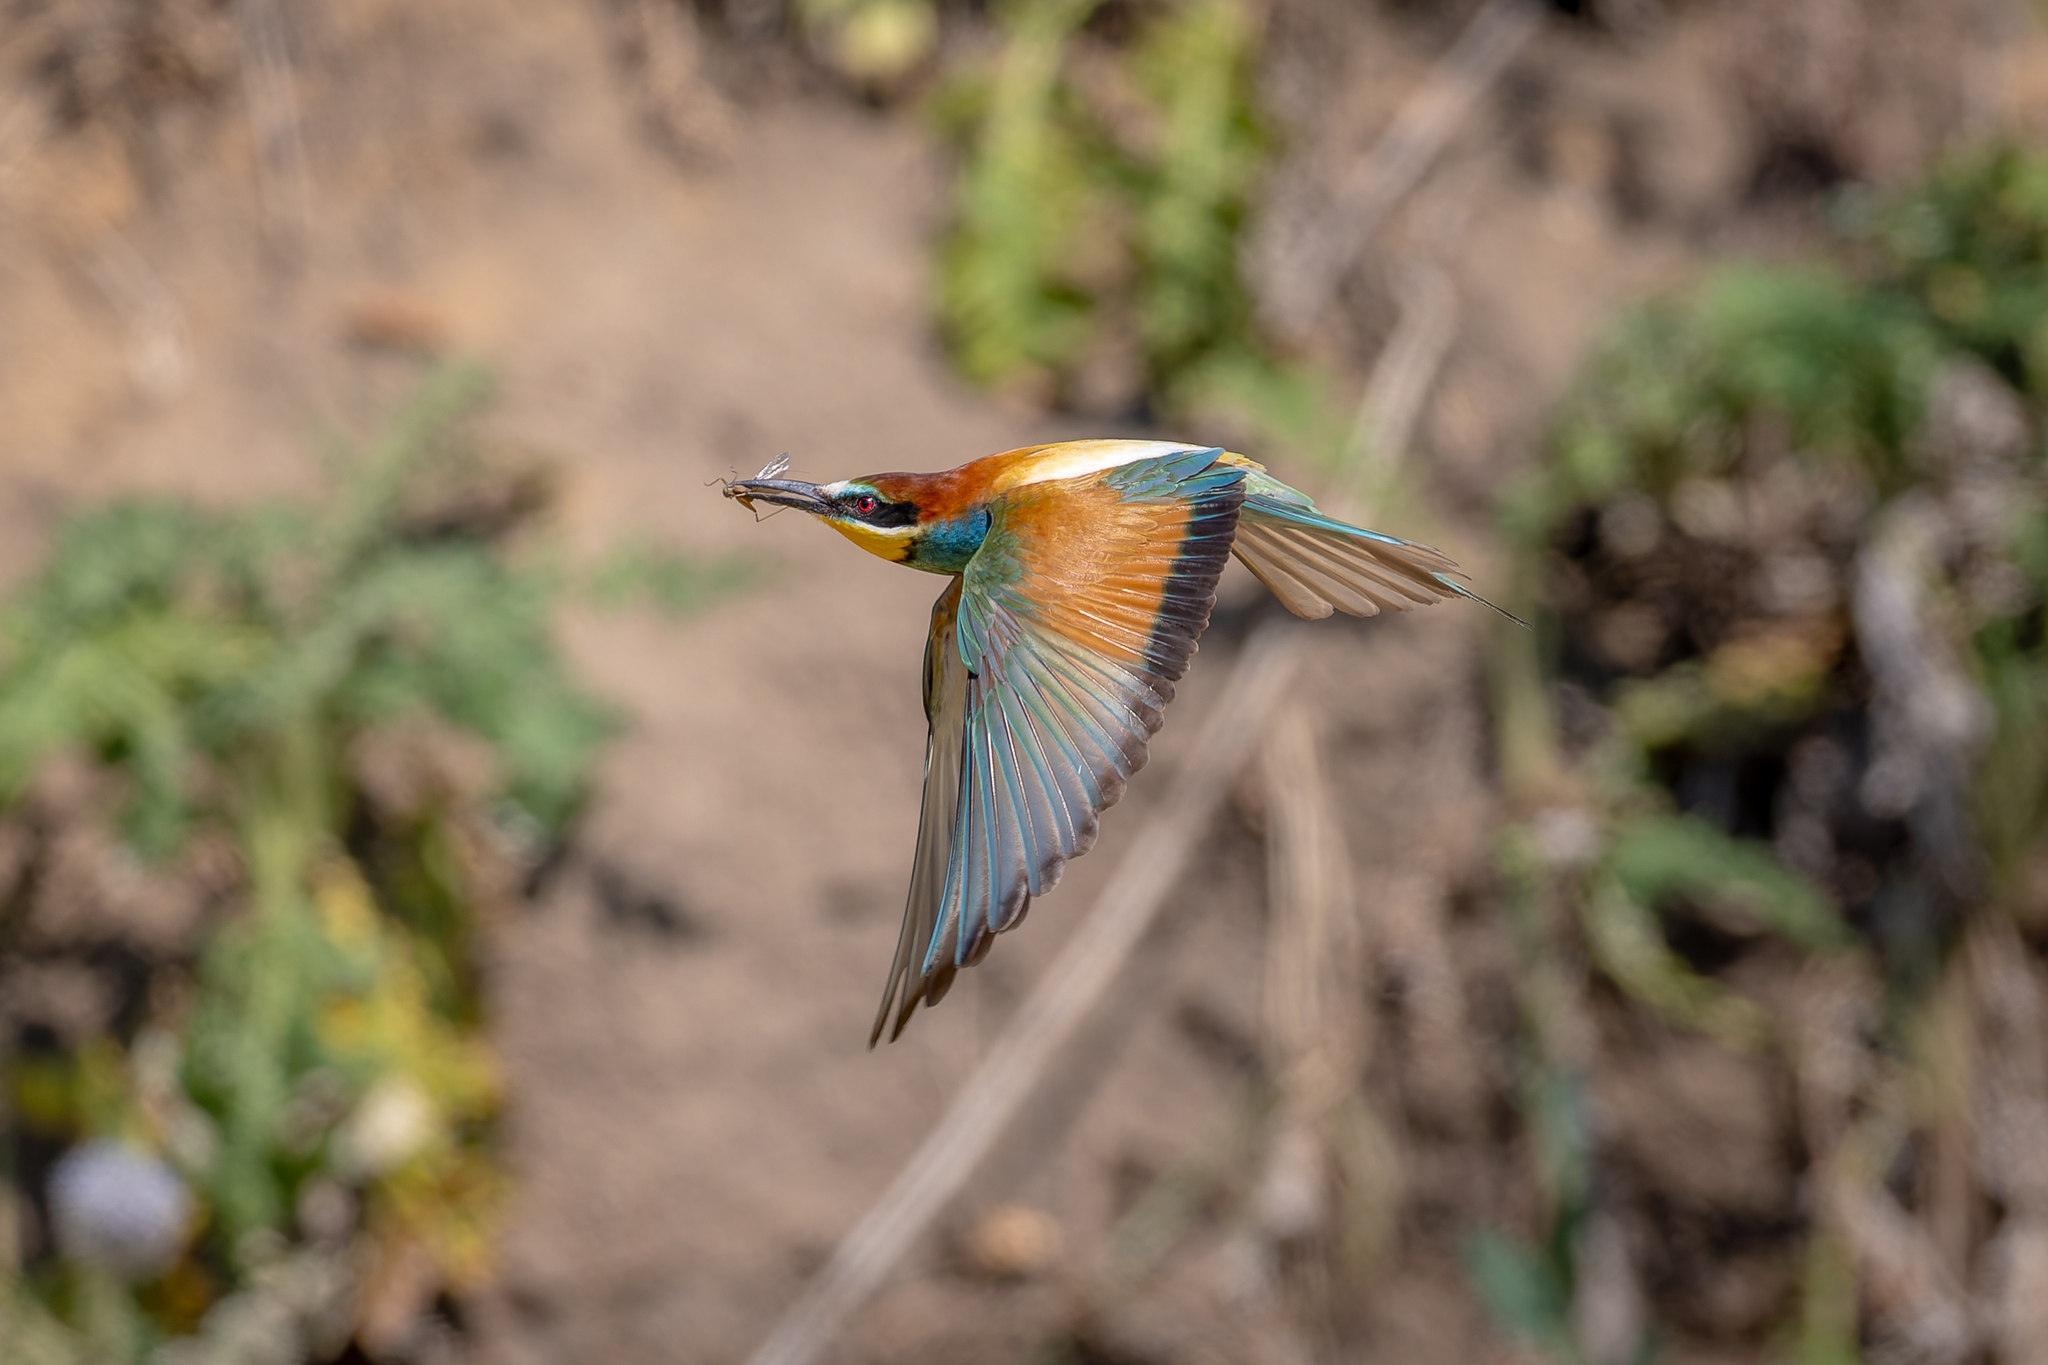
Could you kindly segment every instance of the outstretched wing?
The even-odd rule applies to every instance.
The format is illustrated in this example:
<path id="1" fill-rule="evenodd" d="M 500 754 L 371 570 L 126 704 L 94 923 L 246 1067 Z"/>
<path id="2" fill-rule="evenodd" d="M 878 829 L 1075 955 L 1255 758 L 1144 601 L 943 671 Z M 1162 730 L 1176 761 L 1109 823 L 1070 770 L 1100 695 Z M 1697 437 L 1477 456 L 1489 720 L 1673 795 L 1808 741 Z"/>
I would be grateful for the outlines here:
<path id="1" fill-rule="evenodd" d="M 954 968 L 949 960 L 942 974 L 926 972 L 922 966 L 935 931 L 945 884 L 962 771 L 961 756 L 965 744 L 968 673 L 960 658 L 956 621 L 964 580 L 956 575 L 934 605 L 924 659 L 924 701 L 928 724 L 927 761 L 917 844 L 906 907 L 885 992 L 871 1032 L 870 1047 L 879 1039 L 899 986 L 908 982 L 902 1012 L 891 1038 L 898 1035 L 921 994 L 936 1002 L 949 986 Z"/>
<path id="2" fill-rule="evenodd" d="M 1279 481 L 1243 456 L 1225 457 L 1247 469 L 1246 493 L 1233 552 L 1294 615 L 1319 620 L 1337 609 L 1354 616 L 1372 616 L 1383 610 L 1396 611 L 1457 596 L 1483 601 L 1451 579 L 1456 564 L 1438 550 L 1341 522 L 1320 512 L 1308 496 Z"/>
<path id="3" fill-rule="evenodd" d="M 1089 474 L 1016 487 L 990 504 L 990 530 L 968 567 L 935 607 L 926 665 L 927 716 L 931 726 L 919 844 L 898 948 L 871 1037 L 871 1045 L 894 1012 L 893 1039 L 920 1002 L 937 1003 L 959 969 L 980 960 L 996 935 L 1020 922 L 1032 898 L 1054 887 L 1067 860 L 1086 852 L 1096 838 L 1099 812 L 1114 803 L 1147 757 L 1147 746 L 1206 625 L 1244 497 L 1242 468 L 1215 463 L 1220 450 L 1183 450 Z"/>

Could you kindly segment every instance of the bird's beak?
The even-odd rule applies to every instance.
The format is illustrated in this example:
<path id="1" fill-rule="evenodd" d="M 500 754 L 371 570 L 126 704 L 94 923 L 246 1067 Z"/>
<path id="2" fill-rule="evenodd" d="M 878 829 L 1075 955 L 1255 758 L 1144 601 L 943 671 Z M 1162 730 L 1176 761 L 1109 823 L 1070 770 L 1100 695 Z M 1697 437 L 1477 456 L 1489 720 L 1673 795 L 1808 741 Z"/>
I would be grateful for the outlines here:
<path id="1" fill-rule="evenodd" d="M 799 481 L 770 478 L 755 478 L 733 481 L 724 488 L 724 496 L 738 500 L 751 509 L 756 500 L 818 514 L 830 511 L 832 504 L 820 494 L 817 485 Z"/>

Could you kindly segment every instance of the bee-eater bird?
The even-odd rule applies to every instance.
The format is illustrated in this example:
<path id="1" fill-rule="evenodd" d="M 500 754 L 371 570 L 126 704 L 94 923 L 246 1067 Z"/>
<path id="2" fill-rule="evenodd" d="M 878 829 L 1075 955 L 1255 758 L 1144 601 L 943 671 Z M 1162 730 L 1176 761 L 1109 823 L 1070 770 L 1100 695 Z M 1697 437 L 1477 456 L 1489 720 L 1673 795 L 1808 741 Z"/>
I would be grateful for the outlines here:
<path id="1" fill-rule="evenodd" d="M 1081 440 L 1001 452 L 937 474 L 888 473 L 818 485 L 782 478 L 788 457 L 724 488 L 725 497 L 803 509 L 880 558 L 951 578 L 933 608 L 924 661 L 924 700 L 929 732 L 919 833 L 902 929 L 869 1042 L 873 1047 L 894 1010 L 893 1041 L 920 1002 L 936 1005 L 960 968 L 973 965 L 1096 839 L 1099 813 L 1117 801 L 1138 768 L 1210 616 L 1225 558 L 1233 553 L 1297 616 L 1322 619 L 1335 610 L 1362 617 L 1459 596 L 1480 600 L 1450 579 L 1454 564 L 1439 551 L 1335 520 L 1248 458 L 1216 448 L 1136 440 Z"/>

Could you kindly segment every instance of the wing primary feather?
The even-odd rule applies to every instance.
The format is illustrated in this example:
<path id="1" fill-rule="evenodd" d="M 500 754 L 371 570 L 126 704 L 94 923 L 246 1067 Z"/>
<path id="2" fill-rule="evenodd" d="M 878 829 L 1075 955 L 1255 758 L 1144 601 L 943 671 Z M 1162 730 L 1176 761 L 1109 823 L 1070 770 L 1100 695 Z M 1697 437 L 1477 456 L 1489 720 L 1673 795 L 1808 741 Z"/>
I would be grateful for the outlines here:
<path id="1" fill-rule="evenodd" d="M 1021 883 L 1032 895 L 1038 892 L 1037 862 L 1041 840 L 1032 803 L 1027 792 L 1023 756 L 1018 751 L 1005 708 L 993 687 L 984 697 L 984 713 L 994 770 L 1000 775 L 997 810 L 1002 817 L 1005 840 L 1014 844 L 1014 866 L 1005 868 L 1006 883 L 998 900 L 999 914 L 991 918 L 991 929 L 997 933 L 1008 927 L 1007 922 L 1011 892 L 1006 882 L 1014 870 L 1022 873 Z"/>
<path id="2" fill-rule="evenodd" d="M 1101 693 L 1108 711 L 1123 711 L 1134 727 L 1148 736 L 1160 727 L 1162 709 L 1173 700 L 1174 688 L 1170 679 L 1133 672 L 1116 660 L 1086 649 L 1067 653 L 1061 661 L 1068 665 L 1068 676 L 1089 679 L 1089 685 Z"/>
<path id="3" fill-rule="evenodd" d="M 1304 558 L 1323 566 L 1334 575 L 1347 575 L 1354 579 L 1368 580 L 1419 605 L 1434 604 L 1453 590 L 1432 576 L 1427 587 L 1416 581 L 1397 578 L 1382 570 L 1368 548 L 1354 544 L 1342 545 L 1329 537 L 1289 528 L 1280 533 Z"/>
<path id="4" fill-rule="evenodd" d="M 1058 668 L 1050 671 L 1051 680 L 1073 704 L 1077 722 L 1085 735 L 1103 754 L 1107 771 L 1101 775 L 1106 784 L 1113 776 L 1118 794 L 1143 763 L 1137 752 L 1144 746 L 1141 736 L 1151 731 L 1141 720 L 1101 695 L 1101 687 L 1076 668 Z"/>
<path id="5" fill-rule="evenodd" d="M 1255 524 L 1280 525 L 1304 528 L 1353 540 L 1374 543 L 1411 561 L 1424 573 L 1458 573 L 1455 562 L 1438 549 L 1353 525 L 1324 515 L 1310 504 L 1302 506 L 1281 502 L 1260 494 L 1245 498 L 1243 518 Z"/>
<path id="6" fill-rule="evenodd" d="M 1303 551 L 1299 544 L 1287 541 L 1287 569 L 1298 579 L 1335 604 L 1338 609 L 1354 616 L 1372 616 L 1384 609 L 1398 609 L 1398 604 L 1362 588 L 1333 570 L 1328 564 Z"/>
<path id="7" fill-rule="evenodd" d="M 1026 731 L 1047 789 L 1047 800 L 1057 827 L 1061 858 L 1075 857 L 1087 818 L 1086 795 L 1081 789 L 1074 756 L 1059 746 L 1064 736 L 1056 731 L 1057 723 L 1046 711 L 1041 699 L 1016 690 L 1008 695 L 1014 697 L 1022 715 L 1022 728 Z M 1056 880 L 1059 872 L 1055 869 L 1051 876 Z"/>
<path id="8" fill-rule="evenodd" d="M 921 1004 L 929 1008 L 940 1003 L 949 991 L 957 971 L 952 961 L 948 959 L 933 969 L 925 979 Z M 892 1040 L 900 1035 L 918 1001 L 914 999 L 905 1004 L 894 1029 Z"/>
<path id="9" fill-rule="evenodd" d="M 1033 669 L 1034 685 L 1041 694 L 1055 728 L 1054 738 L 1071 760 L 1076 777 L 1081 782 L 1085 799 L 1090 809 L 1099 810 L 1113 803 L 1120 788 L 1107 785 L 1104 775 L 1120 784 L 1114 760 L 1109 750 L 1092 736 L 1089 724 L 1058 679 L 1039 669 Z"/>
<path id="10" fill-rule="evenodd" d="M 984 697 L 988 724 L 991 795 L 1004 858 L 983 927 L 986 935 L 991 937 L 1013 924 L 1029 903 L 1036 845 L 1030 809 L 1022 784 L 1024 775 L 1016 762 L 1000 705 L 992 695 Z M 987 952 L 987 942 L 978 945 L 978 952 Z"/>
<path id="11" fill-rule="evenodd" d="M 1030 797 L 1033 824 L 1039 835 L 1033 853 L 1030 889 L 1034 897 L 1041 895 L 1057 881 L 1058 865 L 1071 851 L 1073 825 L 1065 794 L 1056 777 L 1053 764 L 1043 750 L 1041 739 L 1032 724 L 1027 705 L 1013 688 L 1003 688 L 999 695 L 1013 751 L 1020 760 L 1019 772 L 1028 776 L 1027 793 Z"/>
<path id="12" fill-rule="evenodd" d="M 963 582 L 956 576 L 934 603 L 924 662 L 924 699 L 928 731 L 925 785 L 920 810 L 917 845 L 898 944 L 870 1036 L 870 1047 L 876 1042 L 893 1006 L 898 1010 L 893 1036 L 899 1033 L 918 1002 L 946 989 L 944 980 L 934 984 L 924 960 L 933 941 L 940 937 L 948 882 L 959 852 L 953 833 L 964 761 L 964 706 L 966 670 L 958 652 L 955 625 Z"/>
<path id="13" fill-rule="evenodd" d="M 1134 688 L 1111 675 L 1123 672 L 1096 655 L 1075 653 L 1062 657 L 1056 674 L 1078 692 L 1077 698 L 1097 712 L 1094 729 L 1101 737 L 1112 742 L 1125 757 L 1117 768 L 1126 779 L 1142 766 L 1145 740 L 1160 728 L 1162 707 L 1172 699 L 1171 686 L 1140 683 Z"/>
<path id="14" fill-rule="evenodd" d="M 1050 890 L 1060 879 L 1064 860 L 1079 856 L 1091 847 L 1097 830 L 1095 811 L 1082 784 L 1082 776 L 1066 749 L 1056 720 L 1033 708 L 1029 713 L 1033 741 L 1045 755 L 1049 771 L 1055 816 L 1059 824 L 1061 864 L 1053 866 L 1048 873 L 1043 890 Z"/>
<path id="15" fill-rule="evenodd" d="M 1304 619 L 1323 619 L 1332 614 L 1335 606 L 1283 570 L 1269 555 L 1248 553 L 1242 545 L 1236 552 L 1238 560 L 1293 614 Z"/>
<path id="16" fill-rule="evenodd" d="M 956 957 L 956 945 L 966 930 L 966 907 L 971 893 L 967 889 L 977 874 L 978 854 L 967 826 L 967 812 L 972 808 L 975 777 L 973 737 L 970 733 L 963 755 L 963 771 L 952 828 L 953 854 L 942 904 L 939 927 L 928 943 L 922 969 L 928 975 L 942 962 L 951 965 Z"/>
<path id="17" fill-rule="evenodd" d="M 1409 585 L 1433 596 L 1420 600 L 1432 603 L 1447 594 L 1476 602 L 1526 628 L 1527 623 L 1452 579 L 1465 577 L 1449 557 L 1433 547 L 1403 540 L 1330 518 L 1315 510 L 1305 497 L 1277 483 L 1271 486 L 1301 499 L 1300 505 L 1277 499 L 1273 494 L 1259 493 L 1245 499 L 1241 522 L 1245 529 L 1282 529 L 1299 532 L 1324 545 L 1355 546 L 1359 555 L 1371 561 L 1393 584 Z M 1250 568 L 1252 560 L 1240 554 Z"/>
<path id="18" fill-rule="evenodd" d="M 1381 606 L 1370 597 L 1365 597 L 1337 582 L 1320 565 L 1307 561 L 1289 541 L 1261 527 L 1258 533 L 1248 531 L 1240 537 L 1239 557 L 1295 613 L 1315 620 L 1328 616 L 1333 606 L 1352 615 L 1369 616 L 1377 614 Z M 1313 607 L 1305 612 L 1300 603 L 1305 598 Z"/>
<path id="19" fill-rule="evenodd" d="M 992 796 L 986 734 L 978 725 L 970 731 L 970 774 L 972 783 L 964 814 L 965 836 L 974 860 L 970 865 L 971 875 L 964 881 L 959 932 L 953 945 L 954 964 L 964 967 L 985 928 L 1000 871 L 999 836 L 990 812 Z"/>
<path id="20" fill-rule="evenodd" d="M 931 772 L 937 744 L 928 740 L 927 782 L 920 822 L 919 847 L 913 864 L 912 879 L 894 958 L 871 1032 L 869 1046 L 875 1046 L 900 991 L 907 1008 L 914 1006 L 916 993 L 908 977 L 908 969 L 916 951 L 926 907 L 933 902 L 929 885 L 929 861 L 926 844 L 931 825 L 929 817 L 934 795 Z"/>
<path id="21" fill-rule="evenodd" d="M 953 831 L 954 842 L 961 848 L 958 880 L 949 886 L 945 915 L 951 927 L 949 935 L 934 938 L 925 966 L 928 971 L 941 959 L 957 965 L 964 959 L 968 945 L 976 934 L 978 907 L 985 898 L 984 886 L 989 882 L 991 861 L 984 821 L 979 819 L 982 773 L 978 728 L 970 725 L 961 793 Z"/>
<path id="22" fill-rule="evenodd" d="M 1073 774 L 1083 785 L 1089 810 L 1099 811 L 1114 803 L 1122 789 L 1117 767 L 1108 748 L 1096 739 L 1088 712 L 1043 660 L 1032 654 L 1019 654 L 1019 664 L 1031 681 L 1031 690 L 1055 740 L 1070 761 Z M 1113 788 L 1106 786 L 1103 773 L 1120 784 Z"/>
<path id="23" fill-rule="evenodd" d="M 973 852 L 962 825 L 961 813 L 972 798 L 972 738 L 969 734 L 962 746 L 960 775 L 956 786 L 954 806 L 948 814 L 949 856 L 943 887 L 931 934 L 926 943 L 920 970 L 921 975 L 930 976 L 942 963 L 949 967 L 955 955 L 953 946 L 960 934 L 968 882 L 973 873 Z"/>
<path id="24" fill-rule="evenodd" d="M 1340 590 L 1333 592 L 1325 574 L 1316 566 L 1305 561 L 1294 546 L 1275 530 L 1261 529 L 1261 533 L 1254 533 L 1241 537 L 1241 544 L 1248 554 L 1256 557 L 1263 566 L 1285 575 L 1310 593 L 1319 601 L 1355 615 L 1360 613 L 1352 604 L 1357 600 Z M 1361 614 L 1376 614 L 1378 608 L 1373 606 Z"/>
<path id="25" fill-rule="evenodd" d="M 1087 675 L 1091 691 L 1100 690 L 1105 693 L 1104 703 L 1110 711 L 1125 710 L 1132 723 L 1156 731 L 1158 709 L 1172 698 L 1171 682 L 1127 668 L 1123 663 L 1086 644 L 1047 641 L 1053 647 L 1048 651 L 1066 676 Z M 1037 631 L 1041 639 L 1050 632 Z"/>
<path id="26" fill-rule="evenodd" d="M 1015 826 L 1015 811 L 1007 812 L 998 795 L 1003 782 L 991 740 L 993 736 L 985 724 L 977 727 L 976 762 L 977 803 L 970 810 L 970 820 L 979 823 L 987 860 L 985 876 L 971 887 L 976 896 L 971 917 L 963 921 L 972 931 L 964 932 L 955 946 L 955 962 L 962 967 L 970 964 L 986 951 L 985 939 L 995 932 L 993 925 L 1009 911 L 1012 895 L 1023 895 L 1021 833 Z"/>

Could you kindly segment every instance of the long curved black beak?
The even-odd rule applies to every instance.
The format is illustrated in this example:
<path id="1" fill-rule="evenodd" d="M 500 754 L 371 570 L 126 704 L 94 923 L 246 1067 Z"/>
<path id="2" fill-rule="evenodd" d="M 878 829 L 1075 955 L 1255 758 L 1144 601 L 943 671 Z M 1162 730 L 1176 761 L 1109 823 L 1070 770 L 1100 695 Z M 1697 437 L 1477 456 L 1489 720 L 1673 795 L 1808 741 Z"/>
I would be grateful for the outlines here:
<path id="1" fill-rule="evenodd" d="M 816 514 L 830 510 L 832 504 L 819 493 L 817 485 L 799 481 L 770 478 L 756 478 L 732 481 L 724 488 L 724 496 L 738 500 L 751 509 L 756 500 L 799 509 Z"/>

